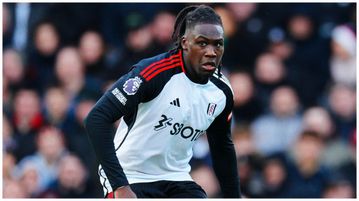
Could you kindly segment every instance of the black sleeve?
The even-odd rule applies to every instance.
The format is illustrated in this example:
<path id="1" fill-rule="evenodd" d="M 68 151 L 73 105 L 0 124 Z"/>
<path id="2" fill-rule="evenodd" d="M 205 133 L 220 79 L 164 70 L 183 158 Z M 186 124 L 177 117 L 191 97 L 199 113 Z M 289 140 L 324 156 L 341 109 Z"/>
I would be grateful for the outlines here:
<path id="1" fill-rule="evenodd" d="M 110 182 L 111 185 L 114 190 L 121 186 L 128 185 L 127 179 L 116 155 L 113 139 L 113 123 L 124 115 L 131 114 L 131 112 L 135 111 L 139 103 L 145 99 L 147 93 L 149 93 L 145 81 L 138 73 L 138 69 L 134 69 L 127 74 L 123 76 L 116 82 L 113 85 L 100 99 L 91 110 L 85 120 L 85 127 L 90 141 L 95 151 L 97 158 Z"/>
<path id="2" fill-rule="evenodd" d="M 89 139 L 95 150 L 96 156 L 104 171 L 111 185 L 114 190 L 121 186 L 128 185 L 127 179 L 117 158 L 113 141 L 113 131 L 112 127 L 114 122 L 122 116 L 123 116 L 123 113 L 117 109 L 109 98 L 104 95 L 96 104 L 85 119 L 85 126 Z"/>
<path id="3" fill-rule="evenodd" d="M 233 102 L 228 103 L 224 111 L 218 116 L 207 130 L 207 136 L 208 140 L 215 173 L 219 181 L 222 192 L 224 198 L 239 198 L 241 195 L 239 185 L 239 179 L 237 169 L 237 163 L 235 151 L 231 136 L 230 124 L 231 120 L 230 115 L 233 103 Z"/>

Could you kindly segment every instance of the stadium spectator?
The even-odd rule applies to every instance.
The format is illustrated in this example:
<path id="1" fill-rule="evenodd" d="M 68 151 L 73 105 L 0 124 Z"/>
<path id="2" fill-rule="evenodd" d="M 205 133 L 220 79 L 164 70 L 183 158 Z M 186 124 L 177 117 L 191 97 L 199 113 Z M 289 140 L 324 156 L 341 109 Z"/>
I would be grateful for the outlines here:
<path id="1" fill-rule="evenodd" d="M 67 125 L 70 118 L 71 118 L 69 112 L 69 107 L 70 101 L 68 97 L 65 93 L 63 89 L 63 88 L 58 87 L 54 86 L 56 87 L 51 87 L 46 90 L 44 97 L 44 115 L 46 123 L 50 125 L 54 126 L 63 130 L 66 128 L 66 123 Z"/>
<path id="2" fill-rule="evenodd" d="M 40 108 L 40 98 L 36 91 L 29 89 L 20 89 L 16 94 L 14 99 L 13 112 L 11 116 L 11 122 L 14 129 L 14 134 L 13 136 L 16 143 L 16 147 L 14 151 L 17 161 L 21 160 L 25 156 L 32 154 L 36 151 L 36 146 L 35 139 L 38 131 L 44 124 L 44 118 Z"/>
<path id="3" fill-rule="evenodd" d="M 85 67 L 85 71 L 87 75 L 91 75 L 93 77 L 101 79 L 104 79 L 104 75 L 107 68 L 105 61 L 105 54 L 106 49 L 102 36 L 96 31 L 89 30 L 89 31 L 84 32 L 81 36 L 79 40 L 79 52 L 84 63 Z"/>
<path id="4" fill-rule="evenodd" d="M 287 62 L 287 77 L 290 85 L 297 91 L 299 99 L 304 108 L 318 104 L 318 95 L 322 95 L 330 77 L 329 72 L 329 60 L 330 50 L 329 41 L 326 40 L 319 37 L 318 32 L 318 26 L 312 13 L 315 6 L 316 5 L 306 4 L 301 7 L 299 7 L 292 12 L 291 16 L 288 17 L 288 22 L 287 26 L 288 32 L 288 38 L 290 42 L 294 47 L 293 52 Z"/>
<path id="5" fill-rule="evenodd" d="M 322 166 L 319 161 L 320 155 L 322 153 L 324 146 L 322 138 L 320 137 L 318 133 L 311 131 L 303 131 L 297 140 L 289 153 L 288 174 L 288 189 L 286 193 L 287 197 L 306 198 L 320 198 L 325 188 L 328 183 L 330 174 L 330 170 Z"/>
<path id="6" fill-rule="evenodd" d="M 53 23 L 48 21 L 43 21 L 38 23 L 34 29 L 33 38 L 33 47 L 29 51 L 27 60 L 29 71 L 27 79 L 28 80 L 37 84 L 39 88 L 39 90 L 43 93 L 45 89 L 55 78 L 54 67 L 56 55 L 59 49 L 61 44 L 61 40 L 59 32 Z"/>
<path id="7" fill-rule="evenodd" d="M 55 25 L 50 22 L 43 22 L 39 23 L 35 29 L 34 38 L 35 47 L 39 54 L 44 57 L 54 55 L 58 48 L 60 43 L 60 38 L 59 34 Z"/>
<path id="8" fill-rule="evenodd" d="M 258 97 L 253 80 L 249 73 L 245 72 L 231 72 L 229 78 L 231 84 L 234 95 L 234 101 L 233 116 L 236 123 L 244 124 L 248 124 L 251 122 L 263 112 L 263 106 L 258 99 Z"/>
<path id="9" fill-rule="evenodd" d="M 66 94 L 70 99 L 70 107 L 72 110 L 74 106 L 81 98 L 92 98 L 97 99 L 100 95 L 101 83 L 97 80 L 93 79 L 89 77 L 85 74 L 85 67 L 78 50 L 74 47 L 63 47 L 57 55 L 55 67 L 56 74 L 59 84 L 64 90 Z"/>
<path id="10" fill-rule="evenodd" d="M 265 185 L 264 190 L 262 197 L 269 198 L 283 198 L 287 196 L 286 194 L 288 190 L 287 181 L 287 168 L 285 164 L 285 158 L 284 160 L 283 155 L 282 153 L 280 154 L 276 154 L 265 158 L 264 161 L 262 172 L 264 185 Z"/>
<path id="11" fill-rule="evenodd" d="M 225 4 L 225 8 L 230 11 L 236 23 L 236 32 L 230 37 L 226 39 L 226 53 L 223 59 L 223 64 L 230 69 L 234 69 L 245 70 L 249 71 L 253 68 L 255 59 L 260 53 L 264 51 L 267 43 L 266 32 L 266 28 L 264 23 L 261 18 L 257 15 L 258 7 L 258 3 L 229 3 Z"/>
<path id="12" fill-rule="evenodd" d="M 42 20 L 46 18 L 48 11 L 54 4 L 50 3 L 44 3 L 40 4 L 34 3 L 7 3 L 7 7 L 9 8 L 10 14 L 10 21 L 8 29 L 7 36 L 8 45 L 25 55 L 26 59 L 29 52 L 28 51 L 33 47 L 33 43 L 32 39 L 34 30 L 37 24 Z"/>
<path id="13" fill-rule="evenodd" d="M 3 76 L 6 80 L 7 84 L 7 86 L 11 92 L 14 92 L 25 86 L 28 83 L 25 83 L 25 76 L 26 70 L 24 64 L 24 60 L 19 52 L 14 49 L 9 48 L 4 50 L 3 57 Z"/>
<path id="14" fill-rule="evenodd" d="M 155 48 L 154 53 L 161 53 L 168 50 L 172 48 L 172 41 L 173 25 L 175 21 L 175 15 L 169 12 L 163 11 L 155 15 L 153 20 L 150 26 L 151 26 L 151 35 L 153 36 L 154 44 Z"/>
<path id="15" fill-rule="evenodd" d="M 331 46 L 332 54 L 330 60 L 330 68 L 331 76 L 334 82 L 344 84 L 351 86 L 356 86 L 356 36 L 352 28 L 348 25 L 340 25 L 335 28 L 332 33 L 332 37 Z"/>
<path id="16" fill-rule="evenodd" d="M 41 171 L 37 169 L 35 164 L 32 162 L 31 162 L 24 164 L 24 166 L 22 168 L 22 172 L 19 174 L 21 175 L 17 175 L 17 179 L 19 180 L 22 185 L 23 189 L 22 190 L 26 192 L 27 196 L 28 194 L 30 198 L 34 198 L 38 197 L 43 188 L 40 185 L 40 175 L 38 171 Z"/>
<path id="17" fill-rule="evenodd" d="M 303 118 L 303 129 L 312 131 L 317 132 L 322 139 L 325 144 L 323 152 L 320 159 L 321 164 L 332 169 L 338 168 L 348 162 L 352 160 L 352 155 L 351 151 L 346 142 L 339 137 L 335 135 L 335 127 L 333 122 L 328 111 L 321 107 L 312 107 L 304 111 Z"/>
<path id="18" fill-rule="evenodd" d="M 17 178 L 23 178 L 27 172 L 28 168 L 34 169 L 36 173 L 38 178 L 36 191 L 36 195 L 44 190 L 57 178 L 58 174 L 59 163 L 60 159 L 66 155 L 67 151 L 64 143 L 64 137 L 60 130 L 54 127 L 44 127 L 39 133 L 37 139 L 37 143 L 38 151 L 34 154 L 26 157 L 20 161 L 17 165 L 15 175 L 16 173 Z M 31 188 L 31 185 L 27 186 Z"/>
<path id="19" fill-rule="evenodd" d="M 88 182 L 88 172 L 83 164 L 79 158 L 76 155 L 70 154 L 65 156 L 60 160 L 59 165 L 58 176 L 56 180 L 47 188 L 45 192 L 42 193 L 41 197 L 46 198 L 93 198 L 94 194 L 93 189 L 90 188 L 90 184 Z"/>
<path id="20" fill-rule="evenodd" d="M 249 126 L 238 126 L 238 125 L 233 128 L 233 142 L 235 147 L 236 153 L 237 158 L 243 157 L 251 155 L 255 155 L 257 151 L 254 145 L 253 137 L 251 132 Z"/>
<path id="21" fill-rule="evenodd" d="M 301 131 L 301 116 L 299 113 L 299 104 L 297 95 L 293 89 L 287 86 L 276 88 L 271 95 L 270 105 L 271 109 L 270 113 L 259 116 L 252 124 L 253 139 L 256 147 L 261 154 L 265 155 L 269 155 L 276 152 L 286 151 L 296 140 L 299 135 Z"/>
<path id="22" fill-rule="evenodd" d="M 307 109 L 303 112 L 303 130 L 308 130 L 317 132 L 322 138 L 325 142 L 326 142 L 334 138 L 335 138 L 335 126 L 332 121 L 332 119 L 329 113 L 325 108 L 317 106 L 318 107 L 311 107 Z"/>
<path id="23" fill-rule="evenodd" d="M 330 89 L 328 97 L 329 105 L 329 111 L 330 111 L 335 124 L 336 132 L 342 139 L 349 143 L 351 139 L 351 134 L 356 126 L 356 93 L 354 88 L 350 87 L 340 84 L 334 84 Z"/>
<path id="24" fill-rule="evenodd" d="M 264 111 L 268 111 L 270 103 L 269 99 L 273 91 L 274 90 L 281 85 L 286 84 L 285 75 L 286 77 L 286 70 L 284 65 L 280 59 L 273 54 L 269 53 L 263 53 L 257 57 L 255 63 L 254 72 L 255 90 L 261 105 L 263 107 Z"/>
<path id="25" fill-rule="evenodd" d="M 274 55 L 279 59 L 285 64 L 290 57 L 293 52 L 294 48 L 290 42 L 285 39 L 281 39 L 283 40 L 276 41 L 272 41 L 268 46 L 268 51 Z"/>

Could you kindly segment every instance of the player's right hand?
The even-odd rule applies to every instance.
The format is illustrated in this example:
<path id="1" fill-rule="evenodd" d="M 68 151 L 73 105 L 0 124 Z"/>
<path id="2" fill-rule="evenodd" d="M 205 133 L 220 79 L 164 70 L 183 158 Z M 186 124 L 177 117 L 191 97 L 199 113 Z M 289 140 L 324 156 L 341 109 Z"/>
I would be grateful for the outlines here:
<path id="1" fill-rule="evenodd" d="M 117 188 L 114 192 L 114 198 L 137 198 L 136 194 L 131 190 L 130 186 L 126 185 L 128 186 L 124 186 Z"/>

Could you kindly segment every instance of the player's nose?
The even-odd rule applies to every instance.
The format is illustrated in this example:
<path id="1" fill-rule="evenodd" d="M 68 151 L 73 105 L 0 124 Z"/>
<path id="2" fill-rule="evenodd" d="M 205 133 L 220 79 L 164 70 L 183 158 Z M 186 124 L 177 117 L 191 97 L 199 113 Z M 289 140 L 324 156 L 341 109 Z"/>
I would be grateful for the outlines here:
<path id="1" fill-rule="evenodd" d="M 217 55 L 217 54 L 214 47 L 213 47 L 209 45 L 209 46 L 206 47 L 205 54 L 206 57 L 216 57 Z"/>

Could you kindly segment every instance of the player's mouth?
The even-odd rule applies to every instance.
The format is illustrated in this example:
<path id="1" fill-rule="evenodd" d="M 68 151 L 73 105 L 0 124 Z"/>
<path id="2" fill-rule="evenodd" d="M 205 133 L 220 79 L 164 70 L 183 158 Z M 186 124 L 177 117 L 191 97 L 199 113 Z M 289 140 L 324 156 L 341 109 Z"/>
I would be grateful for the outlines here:
<path id="1" fill-rule="evenodd" d="M 206 71 L 215 71 L 216 67 L 216 66 L 215 62 L 207 62 L 202 64 L 202 68 Z"/>

